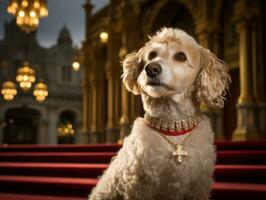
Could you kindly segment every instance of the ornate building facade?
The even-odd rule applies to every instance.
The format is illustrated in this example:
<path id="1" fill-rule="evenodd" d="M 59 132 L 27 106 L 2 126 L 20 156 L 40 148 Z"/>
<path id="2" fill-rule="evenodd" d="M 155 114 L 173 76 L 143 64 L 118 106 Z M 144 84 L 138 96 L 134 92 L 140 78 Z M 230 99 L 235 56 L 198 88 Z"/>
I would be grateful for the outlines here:
<path id="1" fill-rule="evenodd" d="M 88 0 L 84 6 L 86 14 L 86 38 L 83 44 L 85 73 L 85 80 L 83 86 L 83 110 L 83 132 L 89 135 L 90 142 L 116 142 L 130 132 L 130 126 L 136 117 L 144 114 L 139 96 L 135 96 L 127 92 L 121 81 L 122 68 L 119 62 L 128 53 L 141 47 L 148 39 L 148 35 L 152 34 L 161 27 L 169 26 L 183 29 L 195 37 L 202 46 L 209 49 L 228 64 L 232 80 L 224 110 L 211 110 L 202 104 L 202 111 L 210 117 L 217 139 L 241 140 L 266 138 L 266 129 L 265 122 L 266 118 L 265 79 L 265 36 L 265 13 L 266 3 L 262 0 L 253 1 L 243 0 L 164 0 L 157 1 L 151 0 L 111 0 L 108 5 L 96 13 L 92 14 L 93 5 Z M 99 36 L 102 31 L 108 33 L 108 42 L 101 43 Z"/>
<path id="2" fill-rule="evenodd" d="M 72 143 L 80 142 L 80 128 L 82 121 L 82 104 L 81 73 L 72 71 L 72 63 L 77 51 L 73 46 L 70 33 L 66 27 L 63 27 L 60 32 L 56 44 L 49 48 L 45 48 L 39 45 L 36 38 L 36 32 L 26 33 L 21 31 L 17 26 L 15 20 L 5 24 L 5 36 L 0 42 L 0 83 L 7 81 L 11 81 L 15 82 L 17 69 L 21 66 L 23 61 L 28 61 L 35 70 L 37 80 L 43 80 L 48 86 L 48 90 L 49 94 L 46 100 L 39 104 L 35 99 L 32 93 L 32 88 L 29 92 L 24 92 L 17 86 L 18 93 L 12 101 L 6 102 L 1 96 L 0 101 L 0 143 L 46 143 L 51 144 L 71 142 Z M 57 130 L 60 123 L 65 123 L 66 121 L 70 122 L 74 127 L 76 133 L 76 137 L 62 138 L 58 136 Z"/>

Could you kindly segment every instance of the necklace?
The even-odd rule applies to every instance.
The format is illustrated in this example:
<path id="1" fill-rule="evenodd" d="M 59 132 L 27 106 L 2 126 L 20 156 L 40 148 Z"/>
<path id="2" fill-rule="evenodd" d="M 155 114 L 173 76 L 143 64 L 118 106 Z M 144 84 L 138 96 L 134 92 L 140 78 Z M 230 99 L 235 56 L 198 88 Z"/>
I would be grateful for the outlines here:
<path id="1" fill-rule="evenodd" d="M 167 120 L 164 118 L 157 118 L 153 117 L 146 113 L 145 113 L 144 117 L 148 125 L 153 128 L 166 135 L 175 136 L 181 135 L 185 134 L 189 132 L 195 127 L 197 126 L 201 119 L 200 115 L 198 114 L 196 114 L 192 116 L 187 117 L 186 119 L 176 120 Z"/>
<path id="2" fill-rule="evenodd" d="M 201 118 L 199 115 L 195 116 L 195 119 L 198 119 L 193 123 L 193 126 L 187 129 L 183 129 L 185 130 L 189 130 L 185 133 L 189 133 L 188 134 L 185 138 L 180 144 L 176 144 L 167 138 L 165 135 L 168 135 L 163 132 L 161 132 L 155 127 L 157 126 L 151 126 L 148 120 L 151 118 L 147 118 L 147 115 L 145 115 L 146 122 L 147 122 L 150 127 L 154 129 L 156 133 L 166 140 L 174 149 L 174 150 L 172 153 L 172 155 L 175 159 L 177 164 L 181 164 L 183 160 L 183 157 L 189 156 L 188 155 L 187 151 L 183 150 L 183 148 L 186 143 L 191 136 L 192 133 L 191 130 L 198 125 L 201 120 Z M 163 121 L 162 119 L 161 121 Z M 179 121 L 181 121 L 180 119 Z M 176 120 L 175 122 L 177 122 Z M 182 131 L 181 129 L 180 131 Z"/>

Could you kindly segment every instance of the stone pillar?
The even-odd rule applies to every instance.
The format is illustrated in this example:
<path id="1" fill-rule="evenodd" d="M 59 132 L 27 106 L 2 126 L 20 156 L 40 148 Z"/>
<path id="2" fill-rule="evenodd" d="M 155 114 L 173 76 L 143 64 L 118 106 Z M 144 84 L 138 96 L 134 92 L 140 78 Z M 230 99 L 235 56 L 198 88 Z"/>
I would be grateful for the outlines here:
<path id="1" fill-rule="evenodd" d="M 121 93 L 120 82 L 120 71 L 109 71 L 108 73 L 107 71 L 108 89 L 108 111 L 107 109 L 108 116 L 106 129 L 107 135 L 107 142 L 112 143 L 116 143 L 119 139 L 119 125 L 120 105 L 120 101 L 121 103 L 120 97 Z"/>
<path id="2" fill-rule="evenodd" d="M 108 143 L 114 143 L 118 142 L 119 138 L 119 124 L 120 110 L 121 98 L 120 100 L 121 92 L 120 84 L 121 70 L 121 66 L 119 62 L 120 60 L 119 56 L 119 52 L 121 41 L 121 37 L 119 32 L 119 24 L 113 21 L 112 17 L 109 23 L 108 52 L 108 62 L 106 68 L 106 74 L 108 83 L 107 84 L 108 93 L 107 100 L 107 105 L 108 110 L 107 111 L 107 115 L 106 134 Z M 114 11 L 110 7 L 110 15 Z"/>
<path id="3" fill-rule="evenodd" d="M 253 64 L 255 64 L 257 59 L 257 55 L 255 55 L 256 47 L 253 49 L 256 44 L 256 39 L 254 36 L 254 31 L 257 16 L 257 12 L 255 7 L 253 7 L 252 2 L 244 0 L 236 2 L 235 6 L 234 15 L 234 19 L 237 33 L 239 34 L 239 45 L 240 53 L 239 57 L 240 61 L 239 65 L 240 69 L 240 95 L 238 99 L 237 108 L 237 127 L 233 134 L 232 140 L 240 140 L 255 139 L 259 137 L 258 129 L 257 108 L 256 99 L 257 89 L 255 85 L 254 85 L 257 80 L 256 75 L 257 66 Z"/>
<path id="4" fill-rule="evenodd" d="M 105 99 L 104 90 L 104 86 L 103 81 L 99 80 L 95 80 L 94 82 L 93 80 L 92 99 L 92 105 L 93 103 L 92 110 L 92 123 L 90 131 L 91 137 L 91 143 L 103 143 L 106 141 L 105 128 L 104 117 L 105 107 L 104 103 Z"/>
<path id="5" fill-rule="evenodd" d="M 48 129 L 48 120 L 42 116 L 42 117 L 39 122 L 38 126 L 39 130 L 38 128 L 38 134 L 37 143 L 40 144 L 45 144 L 49 143 L 49 138 L 50 134 L 48 134 L 49 130 Z"/>
<path id="6" fill-rule="evenodd" d="M 90 138 L 87 136 L 89 136 L 87 132 L 83 132 L 82 127 L 83 129 L 82 124 L 82 123 L 78 117 L 78 119 L 76 123 L 75 122 L 76 132 L 74 140 L 74 143 L 77 144 L 85 144 L 89 143 L 88 139 Z"/>
<path id="7" fill-rule="evenodd" d="M 55 108 L 49 108 L 48 115 L 48 139 L 47 143 L 50 144 L 57 144 L 57 131 L 58 117 L 56 111 L 55 113 Z"/>
<path id="8" fill-rule="evenodd" d="M 131 4 L 127 0 L 123 0 L 121 11 L 122 30 L 122 46 L 119 50 L 123 50 L 123 54 L 120 54 L 121 58 L 126 54 L 138 49 L 140 47 L 139 44 L 142 43 L 141 32 L 135 30 L 142 30 L 139 28 L 138 19 L 140 14 L 139 3 Z M 122 102 L 121 101 L 122 106 L 121 110 L 120 127 L 121 127 L 120 132 L 120 142 L 122 142 L 125 136 L 129 134 L 131 129 L 131 125 L 136 116 L 136 96 L 128 92 L 122 82 L 121 90 Z"/>
<path id="9" fill-rule="evenodd" d="M 91 55 L 92 63 L 92 68 L 90 76 L 90 80 L 92 88 L 92 98 L 90 104 L 91 104 L 92 120 L 90 128 L 90 138 L 92 143 L 103 143 L 106 141 L 105 128 L 105 113 L 106 107 L 105 103 L 106 99 L 105 88 L 105 74 L 103 73 L 105 69 L 105 64 L 103 59 L 101 58 L 104 58 L 103 52 L 104 50 L 100 44 L 96 42 L 91 47 L 92 51 Z"/>
<path id="10" fill-rule="evenodd" d="M 83 120 L 81 126 L 80 134 L 82 134 L 84 138 L 87 142 L 88 144 L 89 140 L 89 128 L 91 116 L 90 102 L 90 95 L 91 97 L 90 89 L 88 84 L 88 80 L 84 81 L 83 81 L 82 87 L 83 85 L 83 103 L 82 116 Z"/>
<path id="11" fill-rule="evenodd" d="M 90 52 L 89 44 L 84 42 L 83 44 L 84 62 L 83 67 L 84 65 L 84 79 L 82 83 L 83 95 L 83 107 L 82 112 L 83 118 L 82 123 L 83 121 L 81 133 L 83 136 L 87 135 L 87 142 L 89 142 L 89 132 L 91 123 L 92 113 L 91 106 L 92 108 L 91 101 L 91 94 L 92 96 L 91 90 L 91 86 L 89 76 L 91 71 L 91 67 Z"/>
<path id="12" fill-rule="evenodd" d="M 90 37 L 89 29 L 91 24 L 91 18 L 92 20 L 91 16 L 92 16 L 93 5 L 92 5 L 90 0 L 86 0 L 86 2 L 83 6 L 85 13 L 85 41 L 88 41 Z"/>
<path id="13" fill-rule="evenodd" d="M 122 93 L 121 91 L 122 101 L 122 108 L 121 106 L 122 115 L 120 119 L 120 138 L 119 143 L 122 143 L 123 139 L 129 134 L 130 130 L 130 109 L 129 105 L 130 101 L 130 95 L 126 88 L 122 83 L 121 87 Z"/>
<path id="14" fill-rule="evenodd" d="M 256 26 L 253 26 L 252 32 L 253 44 L 253 45 L 257 45 L 257 49 L 253 46 L 253 49 L 255 49 L 258 51 L 253 52 L 253 57 L 259 56 L 258 57 L 258 58 L 254 64 L 258 66 L 257 77 L 256 84 L 257 82 L 257 92 L 256 96 L 257 96 L 259 125 L 260 134 L 260 138 L 266 139 L 266 122 L 265 124 L 266 115 L 266 71 L 265 67 L 266 63 L 265 53 L 266 49 L 264 45 L 265 43 L 265 32 L 263 26 L 264 28 L 266 24 L 264 19 L 263 21 L 263 13 L 260 13 L 260 19 Z M 258 7 L 266 7 L 264 2 L 263 1 L 259 1 L 258 3 Z M 257 43 L 254 42 L 257 41 Z"/>
<path id="15" fill-rule="evenodd" d="M 97 110 L 98 112 L 97 105 L 97 85 L 96 85 L 97 83 L 94 79 L 92 82 L 91 80 L 92 86 L 92 99 L 91 104 L 93 104 L 91 111 L 92 113 L 92 117 L 91 115 L 92 119 L 90 129 L 90 143 L 97 143 L 98 139 L 97 138 Z"/>
<path id="16" fill-rule="evenodd" d="M 89 28 L 91 24 L 91 19 L 92 11 L 93 7 L 89 0 L 86 0 L 86 2 L 83 7 L 84 7 L 85 15 L 85 25 L 86 23 L 85 30 L 85 41 L 83 44 L 83 51 L 84 63 L 82 63 L 84 67 L 84 78 L 82 86 L 83 86 L 83 118 L 82 123 L 83 121 L 82 128 L 82 135 L 87 135 L 87 139 L 89 143 L 89 132 L 92 120 L 92 91 L 90 79 L 90 75 L 92 70 L 91 53 L 91 44 L 89 32 Z"/>
<path id="17" fill-rule="evenodd" d="M 106 92 L 105 83 L 103 79 L 99 79 L 97 85 L 97 127 L 96 132 L 97 130 L 97 135 L 98 143 L 105 143 L 106 141 L 106 131 L 105 133 L 106 125 L 106 95 L 105 90 Z"/>
<path id="18" fill-rule="evenodd" d="M 130 126 L 130 110 L 131 112 L 130 105 L 130 94 L 127 90 L 123 82 L 121 80 L 121 109 L 120 126 L 120 138 L 118 142 L 118 143 L 122 144 L 125 137 L 129 134 L 131 129 Z M 120 49 L 119 56 L 120 56 L 120 60 L 123 60 L 128 52 L 127 51 L 125 38 L 125 34 L 124 32 L 123 39 L 123 45 Z"/>
<path id="19" fill-rule="evenodd" d="M 220 50 L 221 46 L 219 38 L 220 38 L 220 31 L 219 27 L 215 26 L 212 25 L 207 18 L 203 17 L 196 22 L 196 32 L 198 36 L 198 40 L 201 45 L 205 48 L 209 49 L 218 57 L 220 57 Z M 224 139 L 223 126 L 223 113 L 221 110 L 215 109 L 210 109 L 206 104 L 202 103 L 201 106 L 201 112 L 207 115 L 211 121 L 212 127 L 215 133 L 215 140 L 222 140 Z"/>
<path id="20" fill-rule="evenodd" d="M 266 139 L 266 125 L 265 121 L 266 117 L 266 103 L 265 101 L 263 102 L 259 102 L 258 106 L 259 116 L 258 115 L 259 121 L 259 126 L 260 134 L 260 138 L 265 139 Z"/>

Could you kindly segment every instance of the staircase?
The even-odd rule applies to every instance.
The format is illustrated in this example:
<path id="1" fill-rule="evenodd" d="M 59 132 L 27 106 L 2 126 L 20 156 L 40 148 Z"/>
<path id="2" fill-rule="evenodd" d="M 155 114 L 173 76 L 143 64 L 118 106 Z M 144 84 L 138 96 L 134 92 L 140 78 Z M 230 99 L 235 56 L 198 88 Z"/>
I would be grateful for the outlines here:
<path id="1" fill-rule="evenodd" d="M 120 147 L 119 145 L 12 145 L 8 146 L 0 146 L 0 200 L 86 200 L 88 195 L 97 182 L 97 177 L 107 168 L 111 158 L 116 154 Z M 217 143 L 217 163 L 215 173 L 215 177 L 216 181 L 213 186 L 212 197 L 213 200 L 231 199 L 245 200 L 249 199 L 266 200 L 266 141 L 249 141 L 247 142 L 221 142 Z"/>

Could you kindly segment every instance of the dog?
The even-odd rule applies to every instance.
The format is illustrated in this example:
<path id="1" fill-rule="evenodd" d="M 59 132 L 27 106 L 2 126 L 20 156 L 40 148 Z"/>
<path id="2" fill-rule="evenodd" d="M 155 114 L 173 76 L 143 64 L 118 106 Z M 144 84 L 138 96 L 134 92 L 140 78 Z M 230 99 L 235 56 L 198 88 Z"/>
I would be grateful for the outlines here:
<path id="1" fill-rule="evenodd" d="M 230 78 L 226 64 L 220 60 L 212 53 L 198 44 L 194 38 L 182 30 L 171 28 L 162 28 L 141 48 L 136 52 L 128 54 L 123 62 L 123 82 L 128 90 L 136 95 L 141 95 L 146 117 L 136 119 L 133 125 L 131 133 L 125 140 L 122 147 L 100 179 L 97 185 L 92 191 L 89 200 L 209 200 L 213 181 L 214 166 L 216 158 L 214 143 L 214 134 L 209 119 L 204 115 L 200 113 L 200 103 L 204 103 L 210 107 L 223 108 L 226 92 L 230 82 Z"/>

